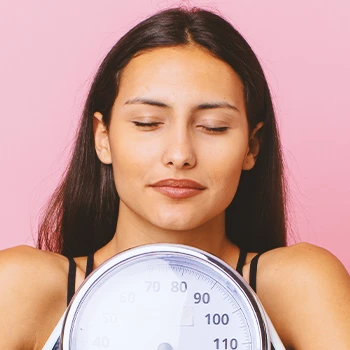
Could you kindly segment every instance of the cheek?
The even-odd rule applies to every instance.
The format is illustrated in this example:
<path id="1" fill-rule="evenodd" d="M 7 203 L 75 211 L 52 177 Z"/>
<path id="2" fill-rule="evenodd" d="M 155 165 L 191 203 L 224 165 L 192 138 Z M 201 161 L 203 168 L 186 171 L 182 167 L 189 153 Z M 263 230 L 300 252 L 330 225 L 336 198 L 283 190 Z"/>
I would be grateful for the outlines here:
<path id="1" fill-rule="evenodd" d="M 115 183 L 118 191 L 122 189 L 123 184 L 128 184 L 132 183 L 133 188 L 142 182 L 156 160 L 156 147 L 150 147 L 153 145 L 146 145 L 138 139 L 129 134 L 121 132 L 121 130 L 114 130 L 110 138 L 110 144 L 111 150 L 113 171 Z"/>
<path id="2" fill-rule="evenodd" d="M 230 168 L 226 168 L 227 171 L 214 174 L 216 177 L 215 181 L 217 186 L 216 185 L 215 197 L 213 198 L 213 202 L 216 203 L 215 206 L 219 212 L 224 211 L 229 206 L 236 194 L 238 187 L 241 174 L 241 167 L 234 165 Z"/>
<path id="3" fill-rule="evenodd" d="M 206 158 L 212 160 L 206 164 L 209 170 L 210 177 L 210 181 L 212 184 L 222 196 L 227 197 L 232 199 L 237 189 L 241 174 L 242 168 L 246 153 L 245 140 L 243 136 L 234 142 L 226 143 L 223 147 L 209 150 Z M 207 157 L 209 153 L 211 157 Z"/>
<path id="4" fill-rule="evenodd" d="M 219 170 L 214 170 L 211 174 L 211 180 L 215 185 L 219 193 L 225 197 L 233 197 L 237 189 L 241 174 L 242 170 L 241 161 L 236 162 L 229 162 L 225 163 L 225 166 L 221 166 L 221 168 L 215 168 Z"/>

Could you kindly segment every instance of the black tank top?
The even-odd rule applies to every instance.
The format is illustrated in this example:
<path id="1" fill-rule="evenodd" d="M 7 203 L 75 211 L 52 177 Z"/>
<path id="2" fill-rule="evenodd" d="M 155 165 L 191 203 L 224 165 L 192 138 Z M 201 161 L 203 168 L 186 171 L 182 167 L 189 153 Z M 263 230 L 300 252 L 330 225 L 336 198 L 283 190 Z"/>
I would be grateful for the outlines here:
<path id="1" fill-rule="evenodd" d="M 262 253 L 259 253 L 251 260 L 250 265 L 249 280 L 249 284 L 256 294 L 257 290 L 257 286 L 256 282 L 257 276 L 257 271 L 258 261 Z M 243 278 L 243 268 L 247 256 L 247 252 L 241 249 L 240 252 L 236 270 Z M 275 350 L 275 349 L 272 343 L 271 344 L 271 350 Z"/>
<path id="2" fill-rule="evenodd" d="M 76 269 L 76 264 L 73 258 L 72 257 L 68 257 L 69 263 L 68 280 L 67 301 L 67 307 L 75 293 L 75 289 Z M 88 254 L 86 266 L 85 279 L 86 279 L 93 270 L 94 254 L 95 253 Z"/>
<path id="3" fill-rule="evenodd" d="M 69 265 L 68 275 L 67 306 L 68 306 L 71 300 L 75 293 L 75 289 L 76 269 L 76 264 L 73 258 L 74 257 L 68 257 Z M 93 271 L 94 253 L 93 253 L 89 255 L 88 254 L 86 266 L 85 279 L 87 278 L 89 274 Z M 59 337 L 56 342 L 52 349 L 53 350 L 59 350 L 60 348 L 60 337 Z"/>
<path id="4" fill-rule="evenodd" d="M 249 280 L 249 284 L 254 291 L 255 292 L 257 292 L 257 287 L 256 283 L 257 275 L 257 269 L 258 261 L 262 253 L 259 253 L 252 259 L 250 265 Z M 239 257 L 237 265 L 236 270 L 243 278 L 243 268 L 248 253 L 244 250 L 240 250 L 240 251 Z"/>

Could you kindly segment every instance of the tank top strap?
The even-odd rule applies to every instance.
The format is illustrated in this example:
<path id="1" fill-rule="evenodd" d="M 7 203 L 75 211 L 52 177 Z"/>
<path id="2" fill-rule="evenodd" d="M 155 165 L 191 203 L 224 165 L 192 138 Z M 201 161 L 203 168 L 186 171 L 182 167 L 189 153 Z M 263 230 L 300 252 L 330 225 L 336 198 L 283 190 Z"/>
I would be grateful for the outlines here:
<path id="1" fill-rule="evenodd" d="M 74 257 L 68 257 L 69 265 L 68 276 L 68 280 L 67 299 L 67 306 L 68 306 L 75 292 L 75 288 L 76 270 L 76 264 L 73 258 Z"/>
<path id="2" fill-rule="evenodd" d="M 236 268 L 236 270 L 242 277 L 243 275 L 243 267 L 245 263 L 247 255 L 247 252 L 245 250 L 241 249 L 240 250 L 239 256 Z"/>
<path id="3" fill-rule="evenodd" d="M 250 264 L 249 283 L 254 292 L 257 292 L 257 286 L 256 282 L 257 276 L 257 271 L 258 261 L 262 253 L 258 253 L 251 261 Z"/>
<path id="4" fill-rule="evenodd" d="M 69 264 L 68 277 L 67 300 L 67 307 L 75 293 L 76 268 L 76 263 L 72 256 L 68 257 Z M 85 278 L 93 271 L 94 253 L 88 255 L 87 259 L 86 268 Z"/>
<path id="5" fill-rule="evenodd" d="M 94 253 L 92 253 L 88 255 L 87 259 L 86 270 L 85 277 L 86 279 L 93 270 L 94 257 Z"/>

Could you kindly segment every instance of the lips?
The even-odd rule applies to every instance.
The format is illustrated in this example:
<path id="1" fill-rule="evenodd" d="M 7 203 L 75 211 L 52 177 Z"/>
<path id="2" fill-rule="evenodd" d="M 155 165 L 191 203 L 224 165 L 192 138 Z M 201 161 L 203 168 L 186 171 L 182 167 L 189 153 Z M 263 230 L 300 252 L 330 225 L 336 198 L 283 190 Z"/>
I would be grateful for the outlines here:
<path id="1" fill-rule="evenodd" d="M 155 183 L 149 186 L 155 190 L 171 198 L 176 199 L 182 199 L 192 197 L 201 193 L 205 188 L 204 186 L 199 183 L 192 180 L 186 179 L 165 179 Z"/>
<path id="2" fill-rule="evenodd" d="M 151 185 L 151 187 L 167 187 L 184 188 L 202 189 L 206 188 L 202 185 L 192 180 L 186 179 L 165 179 L 160 181 L 159 181 Z"/>

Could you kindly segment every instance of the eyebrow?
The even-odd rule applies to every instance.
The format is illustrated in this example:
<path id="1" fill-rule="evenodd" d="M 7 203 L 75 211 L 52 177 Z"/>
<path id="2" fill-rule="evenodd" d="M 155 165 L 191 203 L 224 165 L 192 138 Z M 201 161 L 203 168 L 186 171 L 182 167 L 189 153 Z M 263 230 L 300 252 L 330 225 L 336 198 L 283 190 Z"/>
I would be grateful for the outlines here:
<path id="1" fill-rule="evenodd" d="M 239 112 L 238 108 L 226 102 L 214 102 L 210 103 L 205 103 L 195 106 L 191 109 L 191 113 L 192 112 L 199 110 L 213 109 L 220 108 L 226 108 L 237 111 Z M 146 98 L 138 97 L 137 97 L 130 100 L 127 100 L 124 105 L 138 104 L 142 104 L 160 107 L 167 108 L 172 108 L 171 106 L 159 101 L 154 100 Z"/>

